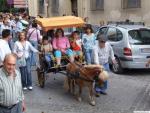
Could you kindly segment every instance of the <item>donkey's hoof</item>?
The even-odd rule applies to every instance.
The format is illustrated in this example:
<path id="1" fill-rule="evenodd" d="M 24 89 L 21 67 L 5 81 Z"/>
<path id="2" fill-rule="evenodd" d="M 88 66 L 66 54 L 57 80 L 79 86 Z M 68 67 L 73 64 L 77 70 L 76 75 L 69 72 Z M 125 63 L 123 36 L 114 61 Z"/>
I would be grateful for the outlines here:
<path id="1" fill-rule="evenodd" d="M 77 99 L 80 103 L 82 101 L 81 97 L 78 97 Z"/>
<path id="2" fill-rule="evenodd" d="M 90 105 L 95 106 L 96 105 L 95 101 L 91 101 L 90 104 Z"/>

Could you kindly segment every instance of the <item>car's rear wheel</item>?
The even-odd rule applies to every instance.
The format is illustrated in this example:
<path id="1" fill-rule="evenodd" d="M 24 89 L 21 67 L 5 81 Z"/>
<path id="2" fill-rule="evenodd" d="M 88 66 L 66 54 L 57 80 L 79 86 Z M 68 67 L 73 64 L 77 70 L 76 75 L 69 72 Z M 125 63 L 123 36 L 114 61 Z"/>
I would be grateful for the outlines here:
<path id="1" fill-rule="evenodd" d="M 112 71 L 117 74 L 119 74 L 123 73 L 123 69 L 120 62 L 119 58 L 116 58 L 116 64 L 112 64 Z"/>

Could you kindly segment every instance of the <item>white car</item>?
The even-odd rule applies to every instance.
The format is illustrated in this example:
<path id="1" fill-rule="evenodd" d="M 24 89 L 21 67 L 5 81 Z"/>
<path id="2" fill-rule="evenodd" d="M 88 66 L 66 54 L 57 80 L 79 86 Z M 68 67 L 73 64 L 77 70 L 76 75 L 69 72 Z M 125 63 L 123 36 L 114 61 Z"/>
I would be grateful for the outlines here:
<path id="1" fill-rule="evenodd" d="M 133 69 L 139 69 L 146 68 L 145 65 L 148 60 L 150 57 L 150 30 L 149 28 L 142 25 L 108 25 L 106 26 L 102 26 L 99 30 L 97 34 L 103 34 L 107 36 L 108 40 L 108 41 L 111 45 L 114 51 L 115 56 L 116 58 L 117 64 L 112 66 L 112 70 L 116 73 L 122 73 L 124 68 Z"/>

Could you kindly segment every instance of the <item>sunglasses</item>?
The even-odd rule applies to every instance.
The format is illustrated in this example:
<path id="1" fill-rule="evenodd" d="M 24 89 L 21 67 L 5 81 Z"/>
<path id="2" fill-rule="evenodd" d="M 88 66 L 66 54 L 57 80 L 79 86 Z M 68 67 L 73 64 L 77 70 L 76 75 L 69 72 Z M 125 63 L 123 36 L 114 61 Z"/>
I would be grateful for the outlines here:
<path id="1" fill-rule="evenodd" d="M 101 43 L 105 43 L 105 41 L 98 41 Z"/>

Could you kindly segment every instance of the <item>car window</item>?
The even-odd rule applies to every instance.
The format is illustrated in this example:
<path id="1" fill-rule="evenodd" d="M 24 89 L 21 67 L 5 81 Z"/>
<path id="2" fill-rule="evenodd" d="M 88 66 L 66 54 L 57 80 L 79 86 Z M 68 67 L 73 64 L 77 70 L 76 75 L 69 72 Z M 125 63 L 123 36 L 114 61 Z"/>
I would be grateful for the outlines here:
<path id="1" fill-rule="evenodd" d="M 101 35 L 105 34 L 107 30 L 107 27 L 104 27 L 100 29 L 98 34 Z"/>
<path id="2" fill-rule="evenodd" d="M 119 29 L 115 29 L 117 30 L 117 37 L 116 41 L 121 41 L 123 39 L 123 35 L 121 31 Z"/>
<path id="3" fill-rule="evenodd" d="M 131 38 L 130 41 L 131 43 L 137 45 L 150 44 L 150 30 L 148 29 L 141 29 L 137 30 L 131 30 L 128 32 Z"/>
<path id="4" fill-rule="evenodd" d="M 117 39 L 117 32 L 116 28 L 114 28 L 110 27 L 108 30 L 107 34 L 108 40 L 112 41 L 116 41 Z"/>
<path id="5" fill-rule="evenodd" d="M 121 41 L 123 39 L 123 35 L 121 31 L 119 29 L 110 27 L 108 30 L 107 34 L 108 40 L 118 42 L 116 41 Z"/>

